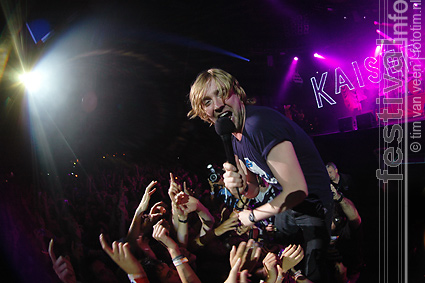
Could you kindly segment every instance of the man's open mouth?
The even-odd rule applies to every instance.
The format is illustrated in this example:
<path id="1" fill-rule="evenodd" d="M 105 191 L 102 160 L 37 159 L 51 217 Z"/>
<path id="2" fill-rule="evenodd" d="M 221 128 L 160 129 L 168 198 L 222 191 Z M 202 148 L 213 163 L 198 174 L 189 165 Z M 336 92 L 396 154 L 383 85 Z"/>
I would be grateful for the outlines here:
<path id="1" fill-rule="evenodd" d="M 222 113 L 218 116 L 218 118 L 227 117 L 231 117 L 232 116 L 232 112 L 231 111 L 227 111 Z"/>

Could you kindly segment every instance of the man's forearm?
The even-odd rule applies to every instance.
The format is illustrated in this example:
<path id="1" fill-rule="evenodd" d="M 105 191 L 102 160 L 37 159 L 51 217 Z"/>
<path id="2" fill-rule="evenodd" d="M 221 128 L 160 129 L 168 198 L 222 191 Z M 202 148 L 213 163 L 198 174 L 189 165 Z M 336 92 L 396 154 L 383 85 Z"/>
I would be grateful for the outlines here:
<path id="1" fill-rule="evenodd" d="M 361 220 L 361 218 L 355 206 L 352 201 L 344 197 L 343 198 L 340 202 L 341 207 L 343 211 L 346 215 L 349 221 L 354 221 L 360 224 Z"/>
<path id="2" fill-rule="evenodd" d="M 255 220 L 258 221 L 269 218 L 286 210 L 292 208 L 300 203 L 304 200 L 306 196 L 303 191 L 296 191 L 290 194 L 287 194 L 283 192 L 281 193 L 275 198 L 270 202 L 263 205 L 255 209 L 254 212 Z"/>
<path id="3" fill-rule="evenodd" d="M 198 277 L 191 267 L 186 258 L 183 258 L 179 260 L 181 262 L 173 261 L 173 263 L 175 266 L 180 278 L 183 283 L 201 283 Z M 169 253 L 172 259 L 174 259 L 177 257 L 181 256 L 181 254 L 180 249 L 176 246 L 177 247 L 172 247 L 168 248 Z"/>
<path id="4" fill-rule="evenodd" d="M 182 246 L 186 247 L 188 242 L 188 220 L 186 216 L 186 219 L 180 219 L 176 221 L 180 222 L 178 224 L 177 234 L 177 238 L 179 242 Z"/>
<path id="5" fill-rule="evenodd" d="M 199 203 L 197 211 L 199 217 L 203 224 L 203 229 L 206 231 L 213 227 L 214 223 L 215 222 L 213 217 L 209 211 L 205 206 L 200 203 Z"/>
<path id="6" fill-rule="evenodd" d="M 270 204 L 273 208 L 275 211 L 276 209 L 275 214 L 277 214 L 286 210 L 291 209 L 302 202 L 305 198 L 307 196 L 305 192 L 302 190 L 293 190 L 289 193 L 285 191 L 282 192 L 271 201 Z"/>
<path id="7" fill-rule="evenodd" d="M 138 237 L 140 230 L 142 220 L 143 212 L 140 211 L 136 209 L 136 211 L 134 215 L 127 234 L 127 239 L 135 240 Z"/>
<path id="8" fill-rule="evenodd" d="M 260 221 L 261 220 L 266 219 L 279 213 L 279 208 L 275 206 L 274 207 L 271 203 L 267 203 L 253 210 L 253 213 L 256 221 Z"/>

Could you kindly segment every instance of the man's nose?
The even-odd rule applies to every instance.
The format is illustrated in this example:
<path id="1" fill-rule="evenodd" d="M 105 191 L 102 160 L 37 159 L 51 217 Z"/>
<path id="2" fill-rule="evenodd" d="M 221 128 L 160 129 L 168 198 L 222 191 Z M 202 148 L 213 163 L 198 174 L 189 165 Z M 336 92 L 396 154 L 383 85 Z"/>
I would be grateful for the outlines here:
<path id="1" fill-rule="evenodd" d="M 218 98 L 217 97 L 214 101 L 214 109 L 216 112 L 220 112 L 222 111 L 224 107 L 224 103 L 222 99 Z"/>

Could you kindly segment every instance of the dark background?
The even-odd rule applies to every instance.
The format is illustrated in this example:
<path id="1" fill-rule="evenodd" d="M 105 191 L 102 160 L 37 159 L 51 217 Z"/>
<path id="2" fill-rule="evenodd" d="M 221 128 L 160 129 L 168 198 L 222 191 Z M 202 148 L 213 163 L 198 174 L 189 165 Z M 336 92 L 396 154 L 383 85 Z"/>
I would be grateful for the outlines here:
<path id="1" fill-rule="evenodd" d="M 404 268 L 398 259 L 406 252 L 411 260 L 412 276 L 423 279 L 423 233 L 424 163 L 423 150 L 399 166 L 403 169 L 408 167 L 405 181 L 384 186 L 376 180 L 375 172 L 382 162 L 382 128 L 376 128 L 338 133 L 338 118 L 354 115 L 344 106 L 341 96 L 332 95 L 334 66 L 341 66 L 352 79 L 351 61 L 361 62 L 373 53 L 377 36 L 374 21 L 379 21 L 379 1 L 249 1 L 42 1 L 2 2 L 4 27 L 1 39 L 8 55 L 0 84 L 0 144 L 0 169 L 4 172 L 12 171 L 27 183 L 37 182 L 36 176 L 54 171 L 61 178 L 69 168 L 69 162 L 78 158 L 85 171 L 89 173 L 95 161 L 106 155 L 124 155 L 130 161 L 178 164 L 204 178 L 207 163 L 223 164 L 224 155 L 219 138 L 212 128 L 198 119 L 188 121 L 186 114 L 189 109 L 187 97 L 191 83 L 199 72 L 210 67 L 219 67 L 235 75 L 249 96 L 261 104 L 283 111 L 283 104 L 297 105 L 309 119 L 318 121 L 310 133 L 325 161 L 334 161 L 341 171 L 352 175 L 356 182 L 357 196 L 355 200 L 365 225 L 367 264 L 365 282 L 384 281 L 377 275 L 390 273 L 392 277 L 401 278 Z M 43 97 L 30 98 L 16 82 L 15 73 L 41 65 L 59 75 L 51 78 L 56 88 L 45 92 Z M 320 79 L 320 73 L 329 71 L 327 91 L 338 103 L 332 106 L 324 102 L 324 107 L 318 110 L 309 77 Z M 298 71 L 303 80 L 302 84 L 292 83 L 282 97 L 279 91 L 284 75 L 294 56 L 299 56 Z M 24 23 L 35 23 L 40 19 L 48 22 L 51 35 L 45 42 L 34 43 Z M 337 64 L 324 66 L 312 57 L 313 52 L 322 52 L 341 59 Z M 85 110 L 84 98 L 93 93 L 97 96 L 97 106 L 91 111 Z M 406 250 L 401 244 L 408 240 L 404 235 L 406 222 L 409 227 L 409 244 Z M 408 201 L 409 214 L 404 213 L 404 201 Z"/>

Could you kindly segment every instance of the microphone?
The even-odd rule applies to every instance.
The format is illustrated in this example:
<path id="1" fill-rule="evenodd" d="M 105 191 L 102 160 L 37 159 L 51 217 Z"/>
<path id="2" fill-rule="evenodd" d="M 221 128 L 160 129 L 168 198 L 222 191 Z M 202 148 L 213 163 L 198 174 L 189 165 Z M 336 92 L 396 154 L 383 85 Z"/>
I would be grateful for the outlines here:
<path id="1" fill-rule="evenodd" d="M 228 162 L 235 166 L 237 168 L 236 162 L 232 145 L 231 139 L 231 135 L 236 129 L 234 124 L 229 117 L 220 117 L 215 123 L 215 129 L 217 133 L 221 137 L 225 151 L 226 157 Z M 247 203 L 243 201 L 240 190 L 243 190 L 245 193 L 249 187 L 247 185 L 245 189 L 239 189 L 237 191 L 239 199 L 243 204 L 246 207 Z"/>
<path id="2" fill-rule="evenodd" d="M 221 137 L 225 151 L 226 157 L 228 162 L 235 166 L 237 168 L 234 154 L 231 139 L 231 135 L 235 130 L 236 129 L 234 124 L 229 117 L 220 117 L 215 123 L 215 129 L 217 133 Z"/>

